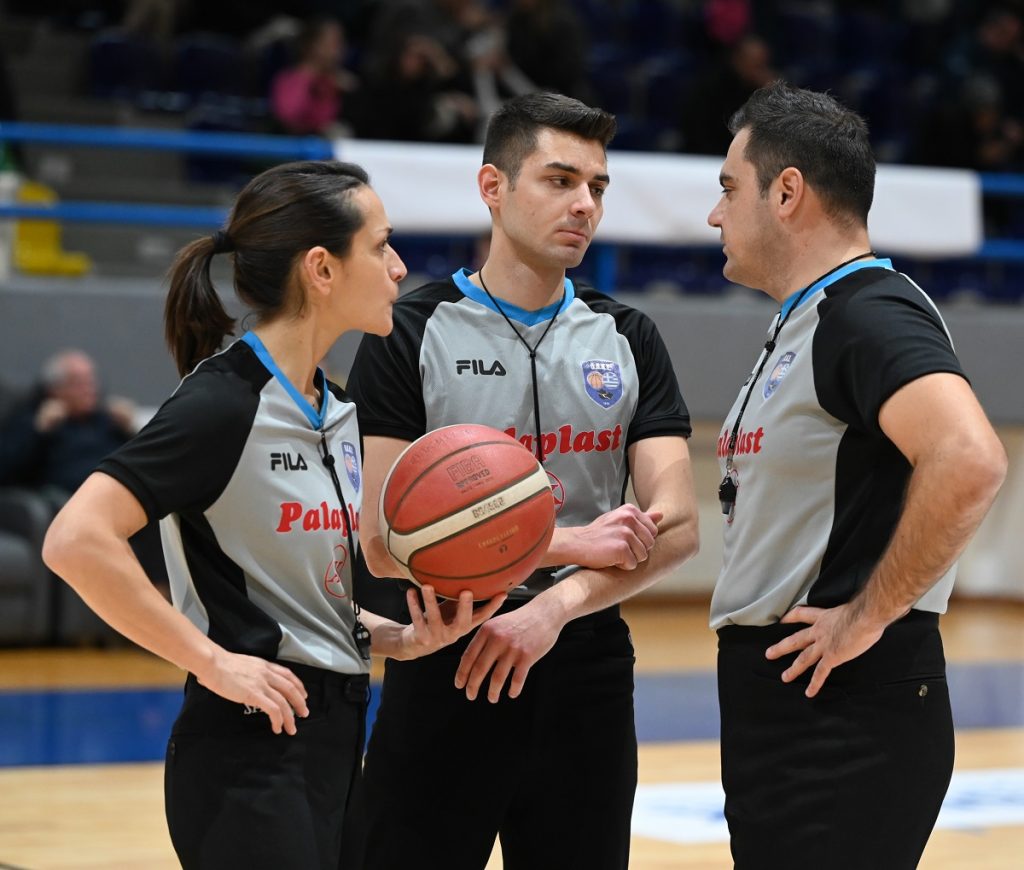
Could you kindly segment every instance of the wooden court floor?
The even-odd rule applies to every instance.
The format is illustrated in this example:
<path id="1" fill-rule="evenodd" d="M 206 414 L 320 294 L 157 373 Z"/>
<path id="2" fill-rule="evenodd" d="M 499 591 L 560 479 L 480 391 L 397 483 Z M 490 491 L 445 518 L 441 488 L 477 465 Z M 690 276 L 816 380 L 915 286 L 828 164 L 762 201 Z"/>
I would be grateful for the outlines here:
<path id="1" fill-rule="evenodd" d="M 165 830 L 162 809 L 162 772 L 159 763 L 49 766 L 15 766 L 0 768 L 0 868 L 39 870 L 157 870 L 177 867 Z M 177 670 L 132 649 L 109 651 L 0 651 L 0 693 L 37 689 L 180 686 L 181 676 Z M 711 672 L 714 661 L 714 637 L 706 627 L 706 605 L 646 604 L 631 605 L 627 612 L 637 650 L 639 675 L 684 675 Z M 1024 664 L 1024 606 L 957 602 L 942 625 L 950 664 Z M 1022 870 L 1024 866 L 1024 822 L 935 831 L 920 866 L 926 870 L 981 868 L 985 870 Z M 715 740 L 680 740 L 640 744 L 640 787 L 665 783 L 716 783 L 718 779 L 718 746 Z M 1009 727 L 971 727 L 957 731 L 957 773 L 1009 769 L 1024 771 L 1024 720 Z M 731 866 L 725 842 L 680 843 L 638 835 L 633 840 L 631 867 L 637 870 L 724 868 Z M 1002 687 L 1017 707 L 1022 696 L 1022 669 L 1005 670 L 1017 682 Z M 501 863 L 497 849 L 486 870 L 499 870 Z"/>

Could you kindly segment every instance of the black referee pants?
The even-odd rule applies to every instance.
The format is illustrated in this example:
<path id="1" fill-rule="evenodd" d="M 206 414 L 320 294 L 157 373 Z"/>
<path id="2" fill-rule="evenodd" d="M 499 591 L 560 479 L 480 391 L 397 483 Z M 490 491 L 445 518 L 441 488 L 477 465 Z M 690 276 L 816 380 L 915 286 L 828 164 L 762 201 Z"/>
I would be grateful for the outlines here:
<path id="1" fill-rule="evenodd" d="M 950 780 L 953 763 L 953 729 L 937 615 L 914 612 L 888 628 L 879 642 L 862 656 L 835 669 L 814 700 L 804 696 L 810 673 L 787 685 L 779 677 L 796 656 L 772 662 L 763 657 L 767 647 L 804 626 L 728 627 L 720 629 L 718 666 L 721 719 L 722 774 L 733 857 L 737 870 L 800 870 L 806 868 L 837 870 L 911 870 L 916 867 L 933 827 Z"/>
<path id="2" fill-rule="evenodd" d="M 454 676 L 467 639 L 428 657 L 408 662 L 388 661 L 380 709 L 373 729 L 363 772 L 368 831 L 364 870 L 483 870 L 497 835 L 501 838 L 504 870 L 624 870 L 628 864 L 631 814 L 637 775 L 637 749 L 633 712 L 633 650 L 627 627 L 615 608 L 574 621 L 565 628 L 554 648 L 531 669 L 521 696 L 491 704 L 483 694 L 471 703 L 454 685 Z"/>
<path id="3" fill-rule="evenodd" d="M 359 773 L 364 734 L 368 676 L 349 676 L 283 661 L 301 679 L 308 693 L 309 718 L 297 720 L 297 735 L 273 734 L 268 717 L 261 712 L 246 713 L 243 705 L 227 701 L 201 686 L 191 674 L 186 681 L 184 704 L 169 739 L 165 770 L 165 807 L 172 842 L 184 870 L 283 870 L 339 870 L 342 851 L 342 831 L 350 794 Z"/>

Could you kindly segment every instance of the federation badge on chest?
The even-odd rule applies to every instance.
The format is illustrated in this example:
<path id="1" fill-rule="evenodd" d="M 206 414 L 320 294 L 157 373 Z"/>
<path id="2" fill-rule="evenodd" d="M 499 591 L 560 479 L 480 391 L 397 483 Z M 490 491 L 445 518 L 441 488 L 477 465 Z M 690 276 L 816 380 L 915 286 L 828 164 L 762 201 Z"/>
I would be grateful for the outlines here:
<path id="1" fill-rule="evenodd" d="M 342 445 L 343 460 L 348 478 L 357 492 L 359 491 L 361 479 L 358 454 L 353 444 L 349 442 L 345 441 Z"/>
<path id="2" fill-rule="evenodd" d="M 622 383 L 620 367 L 617 363 L 605 360 L 590 360 L 582 363 L 582 372 L 585 389 L 588 396 L 595 402 L 605 408 L 609 408 L 618 402 L 622 395 Z"/>

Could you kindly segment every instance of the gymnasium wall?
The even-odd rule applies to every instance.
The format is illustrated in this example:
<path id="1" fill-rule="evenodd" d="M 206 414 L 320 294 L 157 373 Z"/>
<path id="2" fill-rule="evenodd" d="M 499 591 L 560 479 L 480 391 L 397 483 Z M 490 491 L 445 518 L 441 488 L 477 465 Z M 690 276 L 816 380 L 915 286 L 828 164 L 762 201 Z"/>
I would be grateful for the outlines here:
<path id="1" fill-rule="evenodd" d="M 8 386 L 29 387 L 43 360 L 57 349 L 74 345 L 90 353 L 97 361 L 109 392 L 128 396 L 143 405 L 155 406 L 174 389 L 178 379 L 163 343 L 161 319 L 164 289 L 157 280 L 91 277 L 75 282 L 17 277 L 0 285 L 0 371 Z M 755 357 L 775 308 L 768 300 L 752 291 L 738 289 L 721 298 L 639 295 L 621 298 L 648 312 L 657 322 L 673 360 L 696 425 L 691 444 L 701 515 L 702 543 L 701 554 L 652 591 L 657 594 L 707 594 L 712 587 L 720 559 L 719 512 L 715 495 L 720 475 L 713 450 L 721 422 Z M 997 424 L 1011 457 L 1011 473 L 1000 498 L 962 562 L 958 588 L 960 594 L 1024 598 L 1019 568 L 1024 561 L 1024 540 L 1019 531 L 1024 512 L 1024 407 L 1017 372 L 1024 343 L 1024 309 L 1018 307 L 962 305 L 942 308 L 965 367 L 985 408 Z M 345 335 L 327 358 L 331 373 L 343 382 L 358 339 Z M 231 286 L 226 272 L 214 276 L 222 289 Z"/>

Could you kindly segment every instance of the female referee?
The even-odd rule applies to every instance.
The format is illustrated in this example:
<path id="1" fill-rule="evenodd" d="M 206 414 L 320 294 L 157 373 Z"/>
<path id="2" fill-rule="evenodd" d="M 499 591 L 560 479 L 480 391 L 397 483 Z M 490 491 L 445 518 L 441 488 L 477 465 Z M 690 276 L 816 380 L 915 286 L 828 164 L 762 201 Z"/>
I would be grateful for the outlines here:
<path id="1" fill-rule="evenodd" d="M 431 589 L 424 589 L 423 609 L 410 592 L 411 625 L 404 626 L 363 611 L 352 600 L 352 575 L 362 494 L 360 440 L 354 407 L 317 366 L 337 338 L 351 328 L 384 336 L 392 330 L 392 307 L 405 266 L 388 242 L 391 230 L 382 204 L 359 166 L 335 162 L 301 162 L 278 166 L 255 177 L 239 194 L 226 229 L 183 247 L 172 267 L 165 313 L 166 335 L 183 380 L 149 424 L 125 446 L 103 461 L 58 515 L 45 538 L 44 559 L 102 618 L 127 637 L 187 671 L 184 702 L 167 746 L 164 799 L 172 843 L 184 868 L 339 868 L 346 807 L 360 769 L 370 650 L 402 660 L 433 652 L 468 632 L 498 609 L 503 596 L 474 612 L 468 595 L 443 616 Z M 219 352 L 235 322 L 226 314 L 210 279 L 210 263 L 216 254 L 232 254 L 236 292 L 255 315 L 254 328 Z M 174 605 L 157 593 L 130 550 L 128 539 L 149 522 L 158 520 Z"/>

